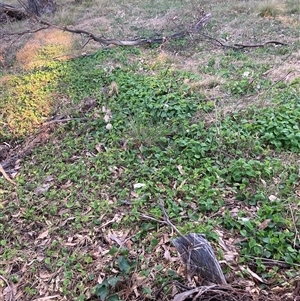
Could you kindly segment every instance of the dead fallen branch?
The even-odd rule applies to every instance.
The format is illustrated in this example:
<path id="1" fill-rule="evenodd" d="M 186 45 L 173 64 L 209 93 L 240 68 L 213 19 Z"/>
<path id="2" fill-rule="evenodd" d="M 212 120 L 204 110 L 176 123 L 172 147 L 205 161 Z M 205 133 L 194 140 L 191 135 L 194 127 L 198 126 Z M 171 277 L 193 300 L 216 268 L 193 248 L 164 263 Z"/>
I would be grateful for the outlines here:
<path id="1" fill-rule="evenodd" d="M 69 32 L 73 34 L 78 34 L 87 37 L 87 41 L 85 43 L 83 47 L 87 44 L 92 40 L 106 46 L 114 45 L 119 46 L 140 46 L 156 44 L 161 44 L 172 40 L 181 39 L 185 37 L 189 37 L 195 34 L 199 34 L 206 25 L 211 19 L 211 14 L 209 13 L 201 16 L 195 24 L 191 26 L 186 30 L 181 31 L 170 35 L 164 36 L 155 36 L 147 38 L 141 37 L 131 40 L 123 40 L 117 39 L 107 38 L 103 36 L 98 36 L 91 32 L 84 30 L 80 29 L 76 29 L 65 26 L 55 25 L 32 14 L 30 12 L 26 6 L 23 2 L 19 0 L 19 2 L 23 5 L 26 12 L 26 16 L 33 18 L 40 24 L 44 26 L 35 30 L 28 30 L 21 32 L 9 33 L 5 33 L 1 35 L 7 36 L 18 35 L 23 35 L 29 33 L 34 33 L 38 31 L 52 27 L 64 31 Z M 263 47 L 270 44 L 279 45 L 287 45 L 286 43 L 279 41 L 272 40 L 257 44 L 246 44 L 242 43 L 228 44 L 225 43 L 221 40 L 201 33 L 201 37 L 202 36 L 210 40 L 215 41 L 219 45 L 225 48 L 229 48 L 233 49 L 238 50 L 246 48 L 254 48 Z"/>
<path id="2" fill-rule="evenodd" d="M 36 18 L 39 23 L 43 25 L 49 26 L 55 28 L 72 33 L 78 34 L 86 36 L 89 40 L 93 40 L 103 45 L 132 46 L 138 46 L 154 44 L 160 44 L 170 40 L 179 39 L 183 38 L 192 34 L 195 34 L 200 32 L 210 20 L 212 14 L 208 13 L 200 18 L 197 23 L 192 26 L 187 30 L 183 31 L 167 36 L 161 37 L 157 37 L 143 38 L 143 37 L 132 40 L 109 39 L 102 36 L 99 37 L 92 33 L 84 30 L 78 29 L 72 29 L 68 27 L 55 25 L 48 22 L 39 18 Z"/>
<path id="3" fill-rule="evenodd" d="M 212 300 L 219 301 L 225 300 L 230 301 L 245 301 L 272 300 L 274 301 L 274 299 L 265 298 L 265 295 L 263 300 L 258 296 L 253 296 L 248 292 L 242 289 L 232 287 L 228 285 L 216 285 L 202 286 L 182 291 L 182 287 L 174 283 L 177 289 L 182 292 L 175 295 L 172 301 L 183 301 L 187 300 L 198 301 L 202 300 L 203 301 L 208 301 Z"/>
<path id="4" fill-rule="evenodd" d="M 20 32 L 4 33 L 2 33 L 2 35 L 3 37 L 8 36 L 22 36 L 26 34 L 32 34 L 49 28 L 51 26 L 44 26 L 46 27 L 41 27 L 34 30 L 28 30 Z"/>
<path id="5" fill-rule="evenodd" d="M 205 34 L 203 34 L 201 35 L 210 40 L 217 42 L 217 44 L 225 48 L 229 48 L 237 50 L 240 50 L 246 48 L 256 48 L 265 47 L 266 45 L 270 45 L 270 44 L 287 46 L 289 44 L 279 41 L 273 40 L 267 41 L 263 43 L 255 44 L 249 44 L 239 43 L 229 44 L 225 43 L 221 40 L 210 36 Z"/>
<path id="6" fill-rule="evenodd" d="M 293 293 L 291 293 L 287 290 L 283 289 L 280 293 L 276 293 L 268 292 L 263 290 L 256 290 L 252 291 L 245 287 L 245 283 L 241 282 L 240 284 L 237 283 L 233 285 L 215 285 L 201 286 L 193 288 L 187 287 L 183 285 L 177 281 L 173 281 L 168 283 L 165 287 L 169 285 L 173 285 L 178 292 L 173 298 L 172 301 L 224 301 L 222 300 L 231 301 L 280 301 L 285 300 L 287 301 L 298 300 L 299 292 L 297 289 L 297 282 L 295 285 L 295 289 Z"/>
<path id="7" fill-rule="evenodd" d="M 5 4 L 0 3 L 0 23 L 7 22 L 7 23 L 10 22 L 19 21 L 28 18 L 28 16 L 24 10 L 18 8 L 11 5 Z"/>
<path id="8" fill-rule="evenodd" d="M 217 260 L 213 250 L 209 242 L 208 242 L 203 234 L 192 233 L 184 235 L 172 224 L 164 207 L 162 200 L 161 199 L 159 205 L 164 215 L 165 222 L 180 236 L 172 241 L 172 242 L 175 247 L 180 255 L 181 258 L 186 267 L 187 275 L 190 281 L 193 276 L 198 276 L 204 280 L 214 283 L 219 284 L 226 284 L 226 281 L 220 266 Z"/>
<path id="9" fill-rule="evenodd" d="M 243 44 L 237 43 L 232 46 L 239 48 L 237 49 L 250 48 L 254 48 L 263 47 L 269 44 L 280 45 L 288 45 L 288 44 L 283 42 L 272 40 L 268 41 L 267 41 L 263 43 L 257 44 Z"/>
<path id="10" fill-rule="evenodd" d="M 50 134 L 54 129 L 54 128 L 50 123 L 49 125 L 43 126 L 37 134 L 33 137 L 29 137 L 28 141 L 23 149 L 18 153 L 12 156 L 1 162 L 1 166 L 0 171 L 5 178 L 9 181 L 7 178 L 7 174 L 12 173 L 11 171 L 14 167 L 17 161 L 22 159 L 31 154 L 34 148 L 38 146 L 38 145 L 42 145 L 46 143 L 50 136 Z M 9 178 L 11 183 L 12 180 Z M 11 184 L 15 184 L 14 182 Z"/>

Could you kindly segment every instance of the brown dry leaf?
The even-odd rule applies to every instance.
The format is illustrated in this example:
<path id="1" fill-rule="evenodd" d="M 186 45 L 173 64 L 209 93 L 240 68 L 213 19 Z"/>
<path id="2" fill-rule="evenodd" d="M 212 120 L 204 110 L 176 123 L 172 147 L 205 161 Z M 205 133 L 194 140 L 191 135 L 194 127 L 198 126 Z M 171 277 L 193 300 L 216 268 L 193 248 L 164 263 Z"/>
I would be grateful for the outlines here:
<path id="1" fill-rule="evenodd" d="M 132 197 L 137 198 L 139 197 L 139 194 L 133 191 L 130 192 L 132 193 L 130 193 Z"/>
<path id="2" fill-rule="evenodd" d="M 170 237 L 168 233 L 164 233 L 163 236 L 164 243 L 169 243 L 170 241 Z"/>
<path id="3" fill-rule="evenodd" d="M 75 217 L 71 217 L 67 218 L 65 221 L 62 222 L 60 226 L 64 226 L 69 222 L 67 221 L 71 221 L 75 219 Z M 61 211 L 62 214 L 64 211 Z"/>
<path id="4" fill-rule="evenodd" d="M 170 254 L 170 252 L 168 248 L 164 245 L 162 245 L 162 247 L 165 251 L 164 253 L 164 257 L 166 260 L 171 262 L 174 261 Z"/>
<path id="5" fill-rule="evenodd" d="M 125 244 L 125 245 L 130 251 L 132 249 L 133 243 L 131 240 L 132 239 L 128 239 Z"/>
<path id="6" fill-rule="evenodd" d="M 219 230 L 216 230 L 217 235 L 218 233 L 219 241 L 219 245 L 224 249 L 222 250 L 229 251 L 229 249 L 225 242 L 224 243 L 223 236 L 223 232 Z"/>
<path id="7" fill-rule="evenodd" d="M 38 262 L 42 262 L 44 260 L 44 256 L 37 256 L 37 258 L 36 258 Z"/>
<path id="8" fill-rule="evenodd" d="M 41 301 L 56 300 L 54 299 L 58 300 L 61 300 L 61 296 L 59 295 L 52 295 L 54 296 L 50 296 L 38 298 L 33 300 L 34 301 Z"/>
<path id="9" fill-rule="evenodd" d="M 230 213 L 231 217 L 236 217 L 237 216 L 239 212 L 239 208 L 232 208 L 234 209 L 230 210 Z"/>
<path id="10" fill-rule="evenodd" d="M 105 277 L 105 274 L 101 273 L 102 274 L 99 274 L 97 279 L 97 283 L 100 284 L 102 283 Z"/>
<path id="11" fill-rule="evenodd" d="M 11 176 L 11 178 L 16 178 L 19 173 L 20 172 L 14 172 L 10 174 Z"/>
<path id="12" fill-rule="evenodd" d="M 263 283 L 267 284 L 268 283 L 259 276 L 255 273 L 248 267 L 244 268 L 246 267 L 241 267 L 241 269 L 247 272 L 254 278 L 260 282 Z"/>
<path id="13" fill-rule="evenodd" d="M 39 278 L 44 279 L 49 279 L 53 277 L 56 273 L 56 272 L 51 274 L 41 271 L 39 274 Z"/>
<path id="14" fill-rule="evenodd" d="M 185 184 L 187 180 L 186 178 L 185 181 L 184 179 L 178 187 L 177 190 L 183 189 L 182 188 Z"/>
<path id="15" fill-rule="evenodd" d="M 99 119 L 101 117 L 100 114 L 99 114 L 96 112 L 94 112 L 93 117 L 93 119 Z"/>
<path id="16" fill-rule="evenodd" d="M 54 176 L 50 175 L 48 175 L 45 180 L 46 182 L 50 182 L 54 180 L 55 179 Z"/>
<path id="17" fill-rule="evenodd" d="M 113 83 L 112 81 L 109 87 L 109 91 L 108 94 L 109 96 L 118 95 L 119 91 L 119 89 L 117 83 L 113 81 Z"/>
<path id="18" fill-rule="evenodd" d="M 66 183 L 61 186 L 62 189 L 66 189 L 73 185 L 73 184 L 69 179 Z"/>
<path id="19" fill-rule="evenodd" d="M 2 297 L 4 301 L 9 301 L 14 300 L 14 296 L 16 295 L 16 291 L 15 287 L 10 286 L 6 286 L 3 291 L 2 294 L 3 294 Z M 1 299 L 1 294 L 0 297 Z"/>
<path id="20" fill-rule="evenodd" d="M 266 181 L 262 179 L 261 180 L 261 181 L 263 185 L 263 187 L 267 187 Z"/>
<path id="21" fill-rule="evenodd" d="M 38 235 L 37 239 L 43 239 L 48 236 L 49 232 L 49 230 L 47 230 L 43 232 Z"/>
<path id="22" fill-rule="evenodd" d="M 261 230 L 264 230 L 269 224 L 271 220 L 272 219 L 267 219 L 261 223 L 258 228 Z"/>
<path id="23" fill-rule="evenodd" d="M 177 165 L 177 167 L 179 171 L 179 172 L 181 175 L 185 175 L 185 173 L 182 166 L 181 165 Z"/>
<path id="24" fill-rule="evenodd" d="M 98 153 L 105 152 L 107 149 L 104 145 L 103 143 L 99 143 L 95 145 L 95 149 L 96 149 Z"/>
<path id="25" fill-rule="evenodd" d="M 224 254 L 224 258 L 227 264 L 228 263 L 234 263 L 234 265 L 237 261 L 237 257 L 238 259 L 239 254 L 235 252 L 231 252 L 229 251 Z"/>
<path id="26" fill-rule="evenodd" d="M 52 184 L 46 183 L 48 184 L 44 184 L 41 186 L 37 187 L 34 191 L 34 192 L 36 195 L 40 195 L 49 190 L 49 189 L 51 185 Z"/>
<path id="27" fill-rule="evenodd" d="M 123 245 L 122 241 L 114 234 L 110 234 L 109 237 L 112 241 L 116 242 L 120 247 Z"/>
<path id="28" fill-rule="evenodd" d="M 141 276 L 137 274 L 135 276 L 135 282 L 137 285 L 138 286 L 142 286 L 147 278 L 146 276 Z"/>
<path id="29" fill-rule="evenodd" d="M 270 195 L 269 198 L 270 201 L 273 202 L 279 199 L 274 195 Z"/>

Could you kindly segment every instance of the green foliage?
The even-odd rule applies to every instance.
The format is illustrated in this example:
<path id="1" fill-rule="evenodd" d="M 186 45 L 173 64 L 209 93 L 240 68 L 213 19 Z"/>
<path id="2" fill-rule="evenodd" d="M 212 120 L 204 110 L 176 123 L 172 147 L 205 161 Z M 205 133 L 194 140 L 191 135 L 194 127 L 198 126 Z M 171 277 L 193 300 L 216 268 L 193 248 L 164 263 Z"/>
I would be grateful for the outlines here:
<path id="1" fill-rule="evenodd" d="M 127 249 L 121 249 L 119 253 L 114 245 L 110 250 L 108 254 L 113 256 L 113 262 L 112 260 L 110 268 L 114 268 L 119 270 L 119 274 L 104 279 L 101 283 L 96 285 L 93 289 L 93 295 L 97 296 L 103 301 L 121 301 L 121 300 L 117 292 L 117 286 L 126 283 L 130 282 L 129 276 L 131 272 L 136 266 L 136 262 L 129 259 L 128 256 L 129 253 Z"/>
<path id="2" fill-rule="evenodd" d="M 45 117 L 46 118 L 52 112 L 52 106 L 56 104 L 51 96 L 51 94 L 56 87 L 58 75 L 57 68 L 58 64 L 54 65 L 54 66 L 45 70 L 37 70 L 30 74 L 12 77 L 5 83 L 1 84 L 0 88 L 5 91 L 0 104 L 0 110 L 2 113 L 2 122 L 3 126 L 0 127 L 0 141 L 3 141 L 22 137 L 35 130 Z"/>
<path id="3" fill-rule="evenodd" d="M 24 159 L 22 170 L 16 179 L 18 186 L 15 191 L 5 187 L 3 195 L 10 191 L 16 202 L 9 201 L 0 211 L 0 250 L 4 260 L 12 260 L 22 255 L 32 238 L 23 238 L 23 231 L 35 238 L 44 232 L 44 224 L 52 228 L 48 234 L 52 241 L 43 252 L 42 263 L 51 273 L 60 268 L 62 275 L 61 290 L 67 299 L 85 300 L 84 286 L 93 287 L 93 295 L 103 301 L 123 300 L 125 289 L 129 287 L 133 276 L 148 280 L 155 274 L 154 284 L 147 282 L 136 289 L 146 298 L 153 298 L 153 292 L 165 282 L 180 279 L 172 267 L 166 269 L 161 259 L 166 251 L 162 251 L 167 228 L 153 220 L 141 220 L 142 213 L 161 221 L 164 217 L 157 200 L 162 199 L 169 217 L 182 233 L 195 232 L 203 233 L 213 242 L 219 239 L 214 230 L 222 226 L 229 236 L 240 238 L 239 250 L 241 262 L 255 261 L 252 269 L 266 277 L 273 277 L 276 270 L 268 270 L 261 259 L 283 260 L 293 267 L 300 260 L 295 240 L 297 223 L 290 212 L 297 209 L 298 201 L 294 192 L 299 182 L 299 170 L 296 160 L 285 160 L 286 151 L 297 157 L 300 147 L 299 123 L 300 117 L 299 96 L 296 92 L 298 81 L 274 87 L 260 75 L 270 66 L 253 62 L 247 52 L 229 51 L 218 57 L 211 58 L 206 66 L 199 67 L 204 74 L 220 76 L 226 83 L 219 89 L 235 103 L 258 92 L 257 98 L 270 94 L 266 107 L 256 103 L 237 112 L 218 115 L 220 100 L 203 101 L 203 92 L 192 89 L 193 82 L 199 81 L 199 77 L 185 71 L 175 71 L 166 63 L 145 63 L 139 50 L 118 48 L 101 50 L 90 56 L 52 65 L 19 76 L 9 81 L 2 106 L 14 110 L 17 125 L 14 129 L 8 113 L 4 112 L 5 127 L 1 130 L 2 141 L 23 137 L 52 112 L 59 108 L 53 98 L 68 99 L 59 109 L 73 120 L 57 127 L 49 143 L 34 150 L 32 156 Z M 119 231 L 132 248 L 121 248 L 107 244 L 112 234 L 108 231 Z M 82 104 L 86 97 L 95 98 L 95 107 L 84 112 Z M 36 293 L 31 281 L 25 289 L 28 299 Z M 90 249 L 88 253 L 83 247 L 105 249 L 101 256 Z M 111 113 L 108 129 L 105 115 L 108 109 Z M 118 88 L 116 94 L 109 91 L 113 82 Z M 13 100 L 17 90 L 20 96 L 15 106 Z M 33 274 L 39 265 L 36 261 L 32 266 Z M 30 247 L 36 248 L 36 239 L 32 239 Z M 98 272 L 103 279 L 97 284 Z M 0 185 L 6 184 L 1 177 Z M 196 119 L 198 113 L 202 118 Z"/>
<path id="4" fill-rule="evenodd" d="M 262 140 L 278 149 L 283 148 L 295 152 L 300 152 L 300 102 L 294 103 L 290 102 L 276 107 L 276 109 L 270 109 L 264 110 L 262 114 L 256 120 L 256 125 L 254 126 L 254 130 L 258 131 L 259 134 Z"/>

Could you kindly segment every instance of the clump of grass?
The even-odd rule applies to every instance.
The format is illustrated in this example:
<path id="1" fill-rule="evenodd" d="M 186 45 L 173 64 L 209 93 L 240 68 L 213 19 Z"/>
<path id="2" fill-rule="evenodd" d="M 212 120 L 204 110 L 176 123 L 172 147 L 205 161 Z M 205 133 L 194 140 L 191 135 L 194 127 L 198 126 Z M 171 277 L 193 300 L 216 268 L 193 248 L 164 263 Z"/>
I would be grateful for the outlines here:
<path id="1" fill-rule="evenodd" d="M 70 7 L 67 8 L 62 6 L 55 15 L 55 19 L 54 19 L 57 24 L 62 24 L 66 26 L 73 25 L 76 21 L 78 17 L 78 15 L 73 6 L 71 10 L 70 11 Z"/>
<path id="2" fill-rule="evenodd" d="M 285 8 L 284 4 L 280 1 L 280 2 L 276 0 L 272 0 L 270 1 L 266 1 L 261 3 L 258 8 L 258 15 L 265 18 L 268 17 L 275 17 L 279 15 L 284 12 Z"/>

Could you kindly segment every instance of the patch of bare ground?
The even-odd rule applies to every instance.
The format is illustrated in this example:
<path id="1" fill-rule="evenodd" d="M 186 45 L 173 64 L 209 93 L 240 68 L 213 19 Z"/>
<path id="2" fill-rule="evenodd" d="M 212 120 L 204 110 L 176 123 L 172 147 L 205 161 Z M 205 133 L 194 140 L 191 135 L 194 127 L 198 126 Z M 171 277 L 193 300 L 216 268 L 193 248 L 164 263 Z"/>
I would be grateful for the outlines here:
<path id="1" fill-rule="evenodd" d="M 71 34 L 60 30 L 54 29 L 45 29 L 45 30 L 34 33 L 31 37 L 21 49 L 17 52 L 16 57 L 16 64 L 26 69 L 30 69 L 34 67 L 39 66 L 48 61 L 55 59 L 59 59 L 61 60 L 68 59 L 68 55 L 71 51 L 73 42 Z"/>
<path id="2" fill-rule="evenodd" d="M 294 81 L 295 79 L 300 78 L 300 51 L 297 51 L 292 53 L 288 56 L 286 60 L 281 60 L 277 58 L 275 58 L 273 67 L 268 71 L 264 74 L 274 83 L 275 83 L 282 80 L 286 83 L 290 83 Z"/>
<path id="3" fill-rule="evenodd" d="M 18 28 L 12 32 L 20 34 L 8 36 L 10 35 L 5 35 L 5 43 L 0 45 L 0 50 L 2 54 L 2 63 L 4 67 L 13 66 L 19 68 L 30 69 L 38 66 L 55 59 L 65 60 L 74 55 L 74 37 L 69 33 L 56 29 L 50 28 L 28 34 L 21 34 L 29 29 L 24 29 Z M 39 25 L 35 24 L 31 29 L 33 31 L 39 28 Z M 26 23 L 25 28 L 29 25 Z"/>
<path id="4" fill-rule="evenodd" d="M 273 156 L 279 159 L 284 163 L 288 165 L 292 163 L 292 164 L 294 163 L 300 166 L 300 155 L 296 153 L 286 152 L 274 152 L 274 154 Z"/>

